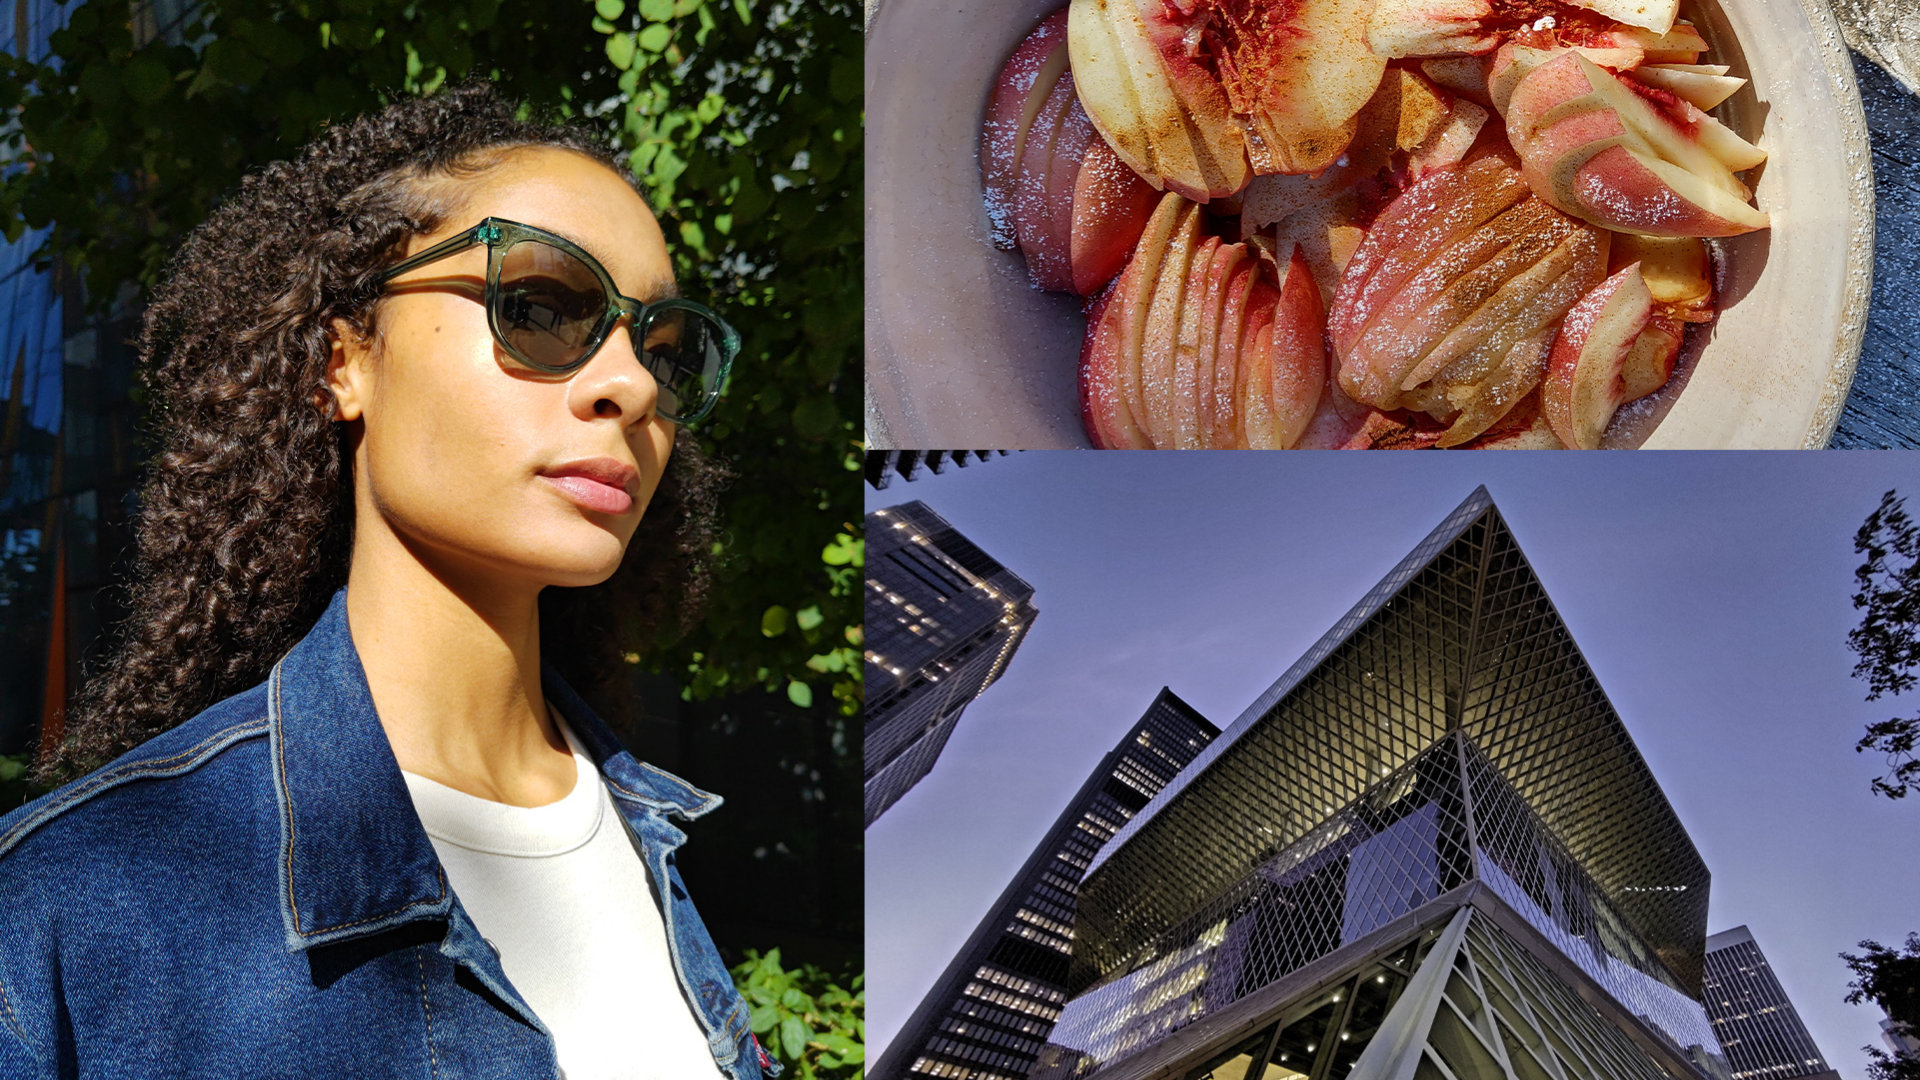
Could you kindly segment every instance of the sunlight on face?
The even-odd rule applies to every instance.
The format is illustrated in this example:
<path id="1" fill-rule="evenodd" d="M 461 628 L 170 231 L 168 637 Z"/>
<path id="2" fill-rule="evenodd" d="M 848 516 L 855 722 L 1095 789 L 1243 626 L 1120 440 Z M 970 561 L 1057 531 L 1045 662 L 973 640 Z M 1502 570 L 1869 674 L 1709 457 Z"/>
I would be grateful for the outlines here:
<path id="1" fill-rule="evenodd" d="M 675 428 L 657 415 L 658 386 L 636 358 L 628 325 L 617 326 L 583 367 L 564 377 L 531 371 L 514 361 L 492 338 L 483 299 L 488 250 L 479 246 L 412 270 L 392 282 L 379 313 L 377 339 L 358 364 L 346 364 L 335 390 L 345 420 L 364 420 L 355 466 L 356 497 L 420 560 L 444 572 L 512 578 L 535 586 L 598 584 L 614 573 L 667 464 Z M 641 197 L 619 176 L 590 158 L 560 148 L 521 149 L 456 190 L 460 203 L 439 232 L 413 239 L 407 254 L 423 251 L 491 216 L 542 228 L 574 241 L 607 268 L 620 292 L 647 302 L 672 289 L 671 265 L 660 229 Z"/>

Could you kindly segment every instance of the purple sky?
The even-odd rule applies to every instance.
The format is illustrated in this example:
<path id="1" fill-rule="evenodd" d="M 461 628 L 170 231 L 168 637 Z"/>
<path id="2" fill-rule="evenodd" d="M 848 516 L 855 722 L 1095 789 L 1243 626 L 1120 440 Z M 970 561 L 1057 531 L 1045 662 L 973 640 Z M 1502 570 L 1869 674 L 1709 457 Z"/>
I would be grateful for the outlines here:
<path id="1" fill-rule="evenodd" d="M 1880 1046 L 1877 1009 L 1843 1004 L 1849 973 L 1836 954 L 1868 936 L 1893 945 L 1920 925 L 1920 800 L 1891 801 L 1868 792 L 1880 761 L 1852 750 L 1866 722 L 1913 711 L 1913 699 L 1865 703 L 1843 638 L 1858 618 L 1851 606 L 1854 531 L 1889 487 L 1920 498 L 1920 456 L 1895 453 L 1374 454 L 1132 453 L 1031 451 L 866 493 L 869 510 L 919 498 L 1035 587 L 1039 619 L 1002 679 L 969 708 L 934 771 L 866 832 L 866 910 L 872 1055 L 885 1046 L 1087 774 L 1165 684 L 1224 728 L 1476 486 L 1484 482 L 1713 874 L 1709 931 L 1748 924 L 1831 1064 L 1848 1080 L 1864 1080 L 1864 1044 Z"/>

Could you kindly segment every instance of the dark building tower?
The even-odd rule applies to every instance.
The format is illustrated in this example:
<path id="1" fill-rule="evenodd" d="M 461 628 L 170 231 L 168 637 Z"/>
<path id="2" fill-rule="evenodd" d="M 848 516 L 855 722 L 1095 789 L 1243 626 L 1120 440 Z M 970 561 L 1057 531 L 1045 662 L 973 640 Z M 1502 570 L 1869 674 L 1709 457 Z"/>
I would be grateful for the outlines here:
<path id="1" fill-rule="evenodd" d="M 1490 497 L 1477 489 L 1100 850 L 1080 882 L 1066 1002 L 1030 1078 L 1226 1080 L 1728 1080 L 1727 1066 L 1701 1002 L 1709 873 Z"/>
<path id="2" fill-rule="evenodd" d="M 1072 950 L 1071 932 L 1079 879 L 1102 844 L 1154 796 L 1219 733 L 1217 728 L 1164 687 L 1147 711 L 1098 765 L 868 1075 L 874 1080 L 1021 1080 L 1026 1077 L 1068 996 L 1065 987 Z"/>
<path id="3" fill-rule="evenodd" d="M 1834 1077 L 1758 946 L 1744 925 L 1708 937 L 1705 959 L 1704 1005 L 1729 1063 L 1734 1080 L 1778 1080 L 1806 1076 Z"/>
<path id="4" fill-rule="evenodd" d="M 931 770 L 965 707 L 1000 676 L 1034 620 L 1033 587 L 977 547 L 923 503 L 915 501 L 867 515 L 864 760 L 865 822 L 869 825 Z"/>

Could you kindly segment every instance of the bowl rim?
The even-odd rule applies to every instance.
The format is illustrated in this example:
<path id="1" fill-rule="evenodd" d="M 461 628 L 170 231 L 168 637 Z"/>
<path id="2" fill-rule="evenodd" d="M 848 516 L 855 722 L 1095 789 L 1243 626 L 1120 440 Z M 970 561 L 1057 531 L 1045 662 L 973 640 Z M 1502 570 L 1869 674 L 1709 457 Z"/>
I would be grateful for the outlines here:
<path id="1" fill-rule="evenodd" d="M 1871 152 L 1849 156 L 1847 182 L 1849 227 L 1847 271 L 1843 287 L 1842 311 L 1824 384 L 1812 412 L 1801 449 L 1826 449 L 1838 426 L 1856 374 L 1868 320 L 1873 284 L 1875 224 L 1875 192 Z M 1865 110 L 1839 19 L 1829 0 L 1797 0 L 1812 30 L 1821 64 L 1836 93 L 1836 120 L 1845 145 L 1870 148 Z M 863 418 L 867 449 L 936 449 L 904 446 L 896 434 L 897 426 L 875 393 L 876 379 L 871 371 L 863 378 Z M 883 11 L 899 7 L 884 0 L 864 0 L 864 39 L 870 44 Z M 875 65 L 867 64 L 867 98 L 885 97 L 885 88 L 877 86 Z M 866 336 L 866 359 L 871 362 L 876 335 L 870 329 Z M 870 272 L 863 275 L 865 289 L 872 290 L 879 284 Z M 883 377 L 897 382 L 898 372 L 884 369 Z M 865 153 L 874 155 L 879 148 L 869 140 Z M 877 318 L 872 304 L 867 304 L 867 319 Z M 911 393 L 898 386 L 903 405 Z M 871 220 L 871 202 L 866 216 Z"/>

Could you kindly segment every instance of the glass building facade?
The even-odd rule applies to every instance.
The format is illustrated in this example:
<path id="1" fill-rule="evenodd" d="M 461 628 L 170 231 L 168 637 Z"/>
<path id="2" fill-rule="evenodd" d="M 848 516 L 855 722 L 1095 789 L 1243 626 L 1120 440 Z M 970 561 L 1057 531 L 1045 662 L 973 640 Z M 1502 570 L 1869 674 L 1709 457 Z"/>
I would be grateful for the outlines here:
<path id="1" fill-rule="evenodd" d="M 916 501 L 867 514 L 864 749 L 865 821 L 869 825 L 931 771 L 966 706 L 1001 675 L 1036 617 L 1032 586 L 973 544 L 923 503 Z"/>
<path id="2" fill-rule="evenodd" d="M 1704 1003 L 1735 1080 L 1787 1080 L 1798 1076 L 1834 1076 L 1747 927 L 1741 926 L 1708 937 L 1705 961 Z"/>
<path id="3" fill-rule="evenodd" d="M 138 331 L 138 311 L 123 303 L 104 317 L 88 316 L 81 287 L 71 273 L 34 266 L 49 230 L 40 228 L 0 246 L 0 754 L 32 755 L 40 745 L 60 738 L 66 700 L 79 681 L 82 661 L 105 627 L 121 616 L 118 598 L 106 587 L 129 542 L 128 520 L 141 457 L 137 441 L 133 337 Z M 17 0 L 0 23 L 0 50 L 36 63 L 48 59 L 50 36 L 64 25 L 73 8 L 47 0 Z M 175 34 L 188 5 L 172 0 L 133 3 L 129 13 L 136 40 Z"/>
<path id="4" fill-rule="evenodd" d="M 1087 1076 L 1430 1080 L 1729 1076 L 1726 1061 L 1700 1000 L 1709 873 L 1484 488 L 1476 491 L 1104 847 L 1081 882 L 1066 1006 L 1031 1076 L 1059 1080 Z"/>
<path id="5" fill-rule="evenodd" d="M 1097 850 L 1213 739 L 1220 730 L 1166 688 L 1094 770 L 887 1049 L 867 1072 L 875 1080 L 931 1077 L 940 1080 L 1019 1080 L 1028 1074 L 1064 1005 L 1078 882 Z"/>

